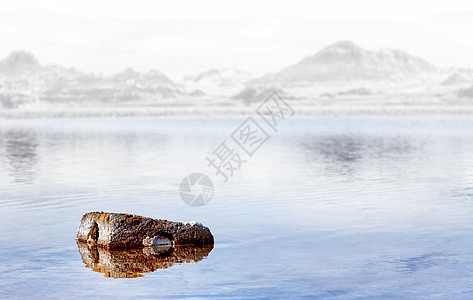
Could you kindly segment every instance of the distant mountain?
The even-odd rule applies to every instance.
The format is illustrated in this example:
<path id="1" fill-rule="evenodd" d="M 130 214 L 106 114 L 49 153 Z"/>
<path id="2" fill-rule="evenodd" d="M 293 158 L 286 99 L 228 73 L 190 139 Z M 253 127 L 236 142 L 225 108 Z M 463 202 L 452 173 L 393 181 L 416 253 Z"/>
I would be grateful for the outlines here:
<path id="1" fill-rule="evenodd" d="M 158 70 L 150 70 L 146 72 L 138 72 L 131 68 L 129 68 L 115 75 L 105 79 L 104 81 L 110 85 L 109 87 L 114 89 L 115 94 L 117 94 L 117 98 L 124 100 L 129 99 L 138 99 L 142 100 L 146 99 L 167 98 L 173 98 L 182 93 L 178 84 L 169 79 L 165 74 Z"/>
<path id="2" fill-rule="evenodd" d="M 322 98 L 333 98 L 346 97 L 346 96 L 350 97 L 357 96 L 361 97 L 379 94 L 379 92 L 365 88 L 356 88 L 352 89 L 346 90 L 335 92 L 337 93 L 323 93 L 319 96 Z"/>
<path id="3" fill-rule="evenodd" d="M 294 96 L 288 93 L 284 90 L 278 87 L 274 86 L 266 86 L 268 87 L 260 86 L 248 86 L 230 98 L 234 100 L 239 100 L 245 103 L 259 102 L 262 101 L 273 93 L 275 92 L 282 96 L 286 99 L 294 99 Z"/>
<path id="4" fill-rule="evenodd" d="M 154 85 L 160 84 L 163 85 L 176 86 L 176 84 L 163 73 L 158 70 L 150 70 L 144 73 L 138 72 L 131 68 L 128 68 L 123 71 L 117 74 L 110 77 L 109 80 L 120 84 L 125 83 L 135 85 L 147 85 L 151 83 Z"/>
<path id="5" fill-rule="evenodd" d="M 25 51 L 14 51 L 5 58 L 0 59 L 0 109 L 11 108 L 40 109 L 53 107 L 64 108 L 102 107 L 107 108 L 142 107 L 167 106 L 219 106 L 246 105 L 263 100 L 269 92 L 276 91 L 293 104 L 309 108 L 328 105 L 351 106 L 386 103 L 400 105 L 415 103 L 426 104 L 430 103 L 451 105 L 457 100 L 461 103 L 466 103 L 473 98 L 473 69 L 461 68 L 439 69 L 422 59 L 400 50 L 388 50 L 372 51 L 364 49 L 349 41 L 340 41 L 325 48 L 293 65 L 278 72 L 255 79 L 249 73 L 233 69 L 212 69 L 186 77 L 180 82 L 173 81 L 162 72 L 155 69 L 142 72 L 130 67 L 114 75 L 95 74 L 52 64 L 42 64 L 32 53 Z"/>
<path id="6" fill-rule="evenodd" d="M 34 55 L 25 51 L 15 51 L 0 61 L 0 107 L 12 108 L 33 103 L 44 102 L 61 104 L 102 103 L 123 103 L 141 101 L 155 101 L 166 98 L 172 98 L 182 94 L 181 87 L 158 70 L 150 70 L 146 72 L 139 72 L 129 68 L 117 74 L 110 76 L 105 76 L 81 72 L 71 68 L 67 68 L 57 65 L 41 65 Z"/>
<path id="7" fill-rule="evenodd" d="M 41 67 L 40 63 L 34 55 L 29 52 L 25 51 L 14 51 L 9 55 L 0 61 L 0 73 L 5 74 L 14 75 L 21 74 L 38 71 Z"/>
<path id="8" fill-rule="evenodd" d="M 457 92 L 458 96 L 465 98 L 472 98 L 473 100 L 473 85 L 468 88 L 464 89 L 462 89 Z"/>
<path id="9" fill-rule="evenodd" d="M 305 58 L 297 64 L 288 67 L 274 74 L 268 74 L 257 80 L 257 82 L 298 82 L 309 81 L 316 82 L 366 80 L 397 79 L 407 77 L 414 77 L 420 74 L 438 72 L 437 68 L 421 58 L 412 55 L 401 50 L 393 50 L 389 49 L 377 51 L 372 51 L 366 50 L 349 41 L 340 41 L 324 48 L 315 54 Z"/>
<path id="10" fill-rule="evenodd" d="M 466 77 L 458 73 L 454 73 L 452 74 L 442 82 L 442 85 L 447 86 L 451 85 L 455 85 L 464 84 L 470 82 Z"/>
<path id="11" fill-rule="evenodd" d="M 252 79 L 252 74 L 235 69 L 225 68 L 223 69 L 211 69 L 201 73 L 184 77 L 184 81 L 189 83 L 208 84 L 220 86 L 229 86 L 239 84 L 243 84 L 247 82 Z"/>

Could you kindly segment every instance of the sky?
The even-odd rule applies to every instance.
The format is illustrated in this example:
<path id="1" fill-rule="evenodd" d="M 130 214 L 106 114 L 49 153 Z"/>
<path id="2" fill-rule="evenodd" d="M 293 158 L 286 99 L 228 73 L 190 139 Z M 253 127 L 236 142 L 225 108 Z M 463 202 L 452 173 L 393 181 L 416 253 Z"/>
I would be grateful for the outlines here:
<path id="1" fill-rule="evenodd" d="M 115 1 L 83 0 L 74 2 L 54 0 L 30 1 L 16 0 L 2 3 L 0 11 L 0 57 L 4 57 L 14 50 L 26 50 L 32 52 L 43 64 L 54 63 L 89 72 L 109 74 L 131 67 L 141 71 L 159 69 L 174 78 L 196 73 L 212 68 L 235 68 L 258 75 L 279 70 L 317 52 L 323 47 L 340 40 L 351 40 L 362 47 L 371 50 L 386 48 L 403 49 L 440 67 L 464 67 L 473 68 L 473 2 L 456 0 L 442 1 L 430 1 L 400 0 L 392 2 L 368 0 L 351 1 L 347 0 L 315 1 L 292 0 L 288 1 L 218 1 L 214 0 L 184 1 L 137 0 L 131 1 Z"/>

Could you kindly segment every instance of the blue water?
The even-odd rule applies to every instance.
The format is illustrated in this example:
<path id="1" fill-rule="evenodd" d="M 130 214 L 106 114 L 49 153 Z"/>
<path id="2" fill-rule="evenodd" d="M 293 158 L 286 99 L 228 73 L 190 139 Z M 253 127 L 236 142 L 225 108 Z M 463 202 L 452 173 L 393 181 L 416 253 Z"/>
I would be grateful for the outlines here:
<path id="1" fill-rule="evenodd" d="M 276 133 L 264 127 L 271 136 L 225 183 L 207 164 L 206 158 L 223 141 L 231 141 L 230 135 L 246 119 L 242 117 L 172 117 L 0 120 L 0 298 L 85 298 L 89 297 L 210 298 L 282 298 L 365 299 L 392 298 L 473 299 L 473 118 L 466 116 L 313 116 L 288 118 Z M 126 212 L 176 221 L 195 220 L 209 227 L 215 238 L 215 247 L 204 259 L 195 263 L 177 264 L 136 278 L 120 279 L 108 278 L 86 266 L 76 246 L 75 235 L 82 215 L 90 211 Z M 215 186 L 214 196 L 208 204 L 198 208 L 187 206 L 180 198 L 178 190 L 182 178 L 192 172 L 203 172 L 211 177 Z"/>

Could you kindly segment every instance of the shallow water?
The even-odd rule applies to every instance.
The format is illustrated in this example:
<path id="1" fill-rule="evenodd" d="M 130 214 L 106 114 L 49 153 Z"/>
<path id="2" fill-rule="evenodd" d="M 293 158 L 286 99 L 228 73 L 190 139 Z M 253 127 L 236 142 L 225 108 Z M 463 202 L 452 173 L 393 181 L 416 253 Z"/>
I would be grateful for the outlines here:
<path id="1" fill-rule="evenodd" d="M 473 298 L 473 118 L 465 116 L 346 116 L 340 117 L 314 116 L 289 118 L 276 132 L 268 131 L 272 137 L 230 177 L 227 184 L 208 166 L 205 158 L 245 120 L 239 117 L 175 117 L 0 120 L 0 298 L 27 298 L 144 297 L 179 298 L 347 298 Z M 215 238 L 215 247 L 203 259 L 194 263 L 176 263 L 137 278 L 113 279 L 86 266 L 74 238 L 82 215 L 89 211 L 129 212 L 149 217 L 173 220 L 195 220 L 209 227 Z M 215 189 L 213 199 L 203 207 L 189 207 L 179 198 L 178 187 L 183 177 L 192 172 L 204 172 L 214 180 Z"/>

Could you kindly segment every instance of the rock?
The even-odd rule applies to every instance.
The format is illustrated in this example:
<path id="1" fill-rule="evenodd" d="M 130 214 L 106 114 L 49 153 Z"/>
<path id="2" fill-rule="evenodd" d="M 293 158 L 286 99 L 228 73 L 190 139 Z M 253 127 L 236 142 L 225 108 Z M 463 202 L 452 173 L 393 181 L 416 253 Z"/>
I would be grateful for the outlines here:
<path id="1" fill-rule="evenodd" d="M 213 245 L 214 239 L 209 229 L 201 224 L 194 222 L 174 222 L 143 217 L 138 215 L 118 213 L 91 212 L 85 214 L 82 218 L 78 231 L 77 236 L 78 241 L 108 249 L 124 249 L 141 248 L 150 246 L 171 245 L 192 245 L 196 246 L 209 245 Z"/>
<path id="2" fill-rule="evenodd" d="M 79 252 L 85 265 L 95 271 L 105 274 L 105 277 L 118 278 L 131 278 L 142 277 L 144 273 L 152 272 L 159 269 L 165 269 L 170 267 L 174 264 L 191 263 L 197 263 L 208 255 L 213 248 L 213 245 L 205 245 L 200 247 L 192 246 L 172 246 L 172 245 L 153 247 L 145 247 L 141 249 L 115 250 L 108 250 L 92 245 L 78 241 L 77 243 Z"/>

